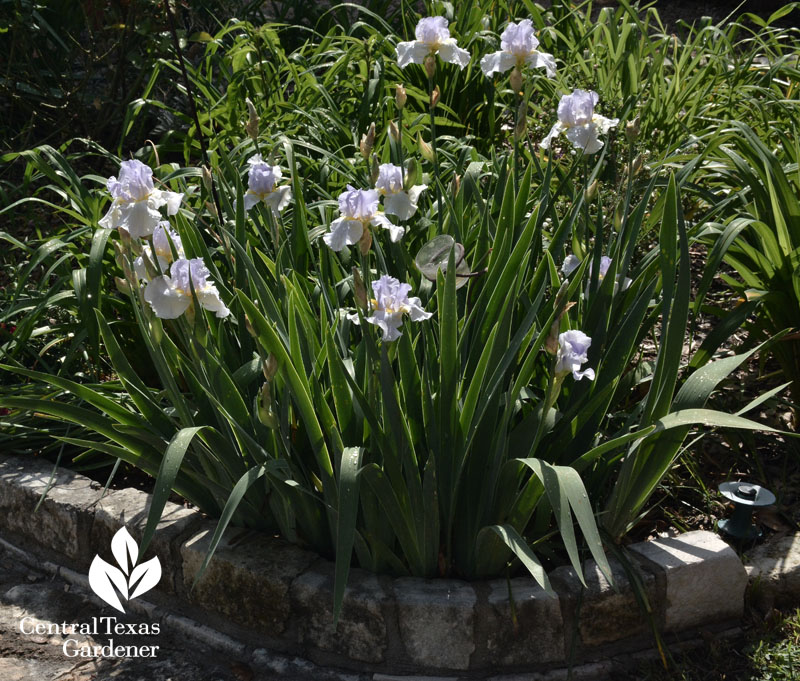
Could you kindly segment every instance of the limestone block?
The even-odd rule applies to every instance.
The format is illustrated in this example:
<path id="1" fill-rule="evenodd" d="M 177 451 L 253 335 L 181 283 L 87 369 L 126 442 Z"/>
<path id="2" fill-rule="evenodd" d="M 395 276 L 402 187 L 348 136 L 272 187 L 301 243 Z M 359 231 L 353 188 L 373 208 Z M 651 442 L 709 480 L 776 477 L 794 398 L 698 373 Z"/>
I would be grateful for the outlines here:
<path id="1" fill-rule="evenodd" d="M 384 661 L 388 643 L 385 612 L 390 596 L 377 576 L 360 569 L 351 569 L 338 621 L 334 627 L 333 608 L 334 564 L 328 561 L 320 560 L 291 584 L 292 619 L 298 626 L 298 642 L 306 646 L 365 662 L 379 663 Z"/>
<path id="2" fill-rule="evenodd" d="M 716 534 L 706 531 L 693 531 L 678 536 L 634 544 L 628 548 L 639 555 L 655 570 L 665 574 L 666 580 L 665 631 L 679 631 L 710 622 L 721 622 L 742 617 L 744 603 L 744 594 L 747 583 L 747 573 L 733 549 Z"/>
<path id="3" fill-rule="evenodd" d="M 99 498 L 101 491 L 99 484 L 74 472 L 59 467 L 51 481 L 54 465 L 49 462 L 31 458 L 8 457 L 0 459 L 0 527 L 24 536 L 28 543 L 38 543 L 41 547 L 66 555 L 78 568 L 87 568 L 92 555 L 90 538 L 88 534 L 93 516 L 93 503 Z M 53 484 L 38 509 L 37 505 L 49 484 Z"/>
<path id="4" fill-rule="evenodd" d="M 646 634 L 650 626 L 646 615 L 638 603 L 634 590 L 621 563 L 612 558 L 608 558 L 614 585 L 610 584 L 593 560 L 587 560 L 582 566 L 586 587 L 581 596 L 582 585 L 574 569 L 568 566 L 558 568 L 551 573 L 550 577 L 565 609 L 565 617 L 572 623 L 577 615 L 580 640 L 584 646 L 594 647 Z M 659 599 L 656 582 L 653 575 L 637 569 L 649 601 L 654 608 Z"/>
<path id="5" fill-rule="evenodd" d="M 496 580 L 489 582 L 488 608 L 484 609 L 482 604 L 478 606 L 477 618 L 486 628 L 488 633 L 487 646 L 490 662 L 492 667 L 555 662 L 565 659 L 563 622 L 559 598 L 548 595 L 532 578 L 515 578 L 510 581 L 510 598 L 509 593 L 509 582 L 505 580 Z M 512 615 L 512 599 L 516 620 Z"/>
<path id="6" fill-rule="evenodd" d="M 189 600 L 224 616 L 237 623 L 271 636 L 279 636 L 285 630 L 290 608 L 289 589 L 293 579 L 300 574 L 315 560 L 316 556 L 281 540 L 250 532 L 234 545 L 230 542 L 239 539 L 234 528 L 229 529 L 218 546 L 211 561 L 197 584 L 192 589 L 192 584 L 202 565 L 209 547 L 215 524 L 207 521 L 203 529 L 182 545 L 184 587 L 187 591 Z"/>
<path id="7" fill-rule="evenodd" d="M 401 638 L 407 652 L 409 661 L 415 664 L 431 668 L 468 669 L 471 655 L 475 651 L 474 634 L 474 612 L 477 599 L 473 586 L 465 582 L 456 580 L 425 580 L 413 578 L 402 578 L 394 581 L 394 587 Z"/>
<path id="8" fill-rule="evenodd" d="M 93 543 L 102 557 L 109 561 L 111 539 L 120 528 L 125 526 L 136 541 L 140 544 L 150 508 L 151 495 L 137 489 L 129 488 L 111 492 L 104 497 L 96 504 L 92 534 Z M 162 579 L 158 586 L 162 590 L 174 593 L 182 574 L 182 558 L 180 552 L 180 538 L 202 523 L 202 516 L 198 512 L 190 510 L 171 502 L 167 502 L 162 513 L 151 542 L 145 554 L 146 559 L 157 555 L 162 567 Z"/>
<path id="9" fill-rule="evenodd" d="M 754 590 L 758 595 L 760 600 L 766 597 L 771 605 L 777 600 L 784 602 L 800 602 L 800 533 L 785 536 L 775 541 L 768 541 L 754 549 L 749 555 L 747 568 Z"/>

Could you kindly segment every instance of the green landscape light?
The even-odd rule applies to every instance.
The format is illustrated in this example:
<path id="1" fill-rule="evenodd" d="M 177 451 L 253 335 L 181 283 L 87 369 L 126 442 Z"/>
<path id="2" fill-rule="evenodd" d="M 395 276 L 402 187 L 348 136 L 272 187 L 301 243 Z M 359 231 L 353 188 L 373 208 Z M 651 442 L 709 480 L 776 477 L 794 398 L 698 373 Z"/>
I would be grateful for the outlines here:
<path id="1" fill-rule="evenodd" d="M 744 482 L 726 482 L 719 485 L 719 490 L 722 495 L 733 502 L 735 507 L 733 514 L 729 519 L 718 520 L 718 527 L 720 531 L 734 538 L 741 540 L 750 540 L 759 537 L 761 533 L 760 529 L 750 522 L 753 508 L 773 505 L 777 499 L 774 494 L 765 488 L 758 485 Z"/>

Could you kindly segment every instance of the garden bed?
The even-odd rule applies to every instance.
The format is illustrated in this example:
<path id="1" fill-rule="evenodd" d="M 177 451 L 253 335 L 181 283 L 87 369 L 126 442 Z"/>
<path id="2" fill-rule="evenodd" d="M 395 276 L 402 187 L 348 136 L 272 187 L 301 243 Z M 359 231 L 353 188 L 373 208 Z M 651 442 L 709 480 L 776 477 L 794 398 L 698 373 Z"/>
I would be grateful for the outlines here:
<path id="1" fill-rule="evenodd" d="M 654 647 L 654 638 L 624 569 L 612 561 L 617 589 L 611 588 L 590 560 L 584 565 L 588 588 L 584 590 L 570 567 L 558 568 L 551 575 L 558 597 L 551 598 L 530 578 L 476 582 L 379 577 L 353 569 L 338 624 L 333 623 L 333 564 L 275 538 L 252 532 L 234 534 L 218 549 L 208 569 L 193 589 L 191 584 L 204 556 L 213 524 L 198 513 L 170 504 L 166 509 L 150 551 L 160 559 L 164 571 L 160 585 L 145 599 L 155 604 L 146 611 L 151 618 L 187 617 L 225 632 L 217 643 L 233 636 L 247 646 L 290 657 L 299 656 L 325 667 L 380 674 L 481 675 L 563 668 L 568 660 L 579 666 Z M 698 629 L 719 632 L 737 625 L 743 611 L 747 573 L 760 601 L 800 597 L 800 538 L 792 537 L 758 550 L 746 572 L 733 549 L 711 532 L 692 532 L 678 537 L 631 545 L 627 549 L 636 577 L 644 586 L 656 625 L 668 644 L 693 638 Z M 82 476 L 59 468 L 53 487 L 39 509 L 34 511 L 53 469 L 41 462 L 11 457 L 0 460 L 0 515 L 3 539 L 83 579 L 94 554 L 108 557 L 111 537 L 124 524 L 138 540 L 146 517 L 148 495 L 133 489 L 114 491 L 101 499 L 102 487 Z"/>
<path id="2" fill-rule="evenodd" d="M 12 544 L 80 583 L 84 574 L 106 603 L 121 610 L 112 582 L 127 575 L 126 545 L 149 580 L 163 568 L 158 589 L 132 601 L 172 622 L 204 621 L 241 640 L 234 649 L 261 650 L 363 675 L 480 675 L 570 667 L 650 648 L 695 637 L 699 629 L 735 627 L 742 614 L 747 575 L 737 554 L 711 530 L 724 511 L 713 492 L 719 481 L 747 477 L 777 491 L 784 518 L 773 513 L 774 542 L 753 550 L 752 592 L 763 604 L 794 589 L 796 481 L 791 479 L 787 413 L 800 413 L 800 292 L 793 274 L 800 229 L 796 143 L 798 63 L 795 33 L 752 16 L 726 25 L 672 26 L 653 11 L 601 2 L 590 16 L 565 0 L 522 7 L 428 2 L 421 17 L 410 3 L 377 0 L 314 15 L 314 28 L 231 19 L 215 33 L 187 34 L 166 6 L 165 58 L 156 60 L 142 96 L 128 107 L 117 156 L 87 141 L 8 154 L 20 183 L 6 208 L 25 229 L 0 236 L 12 249 L 3 262 L 0 320 L 0 444 L 41 455 L 0 463 L 0 523 Z M 87 469 L 107 457 L 132 467 L 105 496 L 99 483 L 63 470 L 40 504 L 50 465 L 77 450 Z M 124 147 L 153 116 L 171 122 L 162 138 L 136 149 Z M 725 444 L 699 449 L 710 428 Z M 772 433 L 768 451 L 754 432 Z M 101 560 L 111 546 L 118 568 Z"/>

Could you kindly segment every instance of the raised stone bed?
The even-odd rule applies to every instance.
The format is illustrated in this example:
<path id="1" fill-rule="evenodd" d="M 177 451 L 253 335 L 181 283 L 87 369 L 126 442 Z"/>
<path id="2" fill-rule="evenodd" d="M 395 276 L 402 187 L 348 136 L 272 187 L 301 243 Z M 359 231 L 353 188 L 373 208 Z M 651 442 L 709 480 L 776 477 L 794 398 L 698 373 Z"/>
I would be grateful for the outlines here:
<path id="1" fill-rule="evenodd" d="M 144 596 L 175 618 L 189 616 L 235 637 L 262 656 L 278 653 L 299 656 L 318 665 L 372 675 L 375 681 L 400 678 L 510 675 L 529 670 L 538 674 L 564 667 L 567 661 L 582 664 L 652 647 L 652 622 L 643 615 L 629 577 L 642 583 L 655 625 L 673 640 L 690 637 L 699 628 L 722 631 L 742 617 L 748 574 L 734 551 L 714 533 L 699 532 L 628 546 L 628 571 L 617 560 L 611 560 L 615 585 L 609 584 L 592 561 L 584 563 L 585 588 L 569 566 L 553 570 L 551 577 L 558 598 L 549 597 L 529 578 L 468 583 L 458 580 L 394 579 L 352 569 L 338 626 L 333 626 L 332 608 L 333 564 L 277 538 L 230 530 L 204 574 L 192 588 L 215 524 L 198 513 L 169 503 L 146 557 L 158 555 L 164 572 L 158 587 Z M 53 471 L 51 463 L 0 456 L 0 537 L 13 544 L 85 576 L 95 554 L 110 560 L 110 539 L 123 524 L 138 541 L 147 515 L 148 495 L 136 490 L 113 491 L 101 499 L 102 487 L 80 475 L 60 468 L 46 500 L 34 511 Z M 749 574 L 765 594 L 790 592 L 800 597 L 800 539 L 793 537 L 761 550 Z"/>

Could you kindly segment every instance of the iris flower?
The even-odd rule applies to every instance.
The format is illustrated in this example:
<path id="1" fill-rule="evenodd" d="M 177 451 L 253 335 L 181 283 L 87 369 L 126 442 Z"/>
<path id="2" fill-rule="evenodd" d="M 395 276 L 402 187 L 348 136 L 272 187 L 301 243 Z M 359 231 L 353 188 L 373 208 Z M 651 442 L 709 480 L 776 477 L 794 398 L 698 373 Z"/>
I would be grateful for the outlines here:
<path id="1" fill-rule="evenodd" d="M 188 310 L 193 303 L 192 288 L 201 307 L 215 313 L 218 318 L 228 317 L 230 311 L 220 299 L 218 290 L 210 278 L 210 273 L 201 258 L 188 259 L 180 258 L 172 263 L 169 276 L 164 275 L 156 277 L 145 286 L 144 298 L 151 306 L 157 317 L 164 319 L 175 319 Z"/>
<path id="2" fill-rule="evenodd" d="M 566 278 L 580 265 L 581 261 L 577 256 L 570 254 L 565 259 L 562 265 L 561 270 Z M 602 284 L 605 276 L 613 260 L 607 256 L 601 256 L 598 280 L 598 285 Z M 627 277 L 621 279 L 621 275 L 618 274 L 614 285 L 613 294 L 620 290 L 627 290 L 633 281 Z M 591 277 L 592 267 L 592 263 L 590 263 L 589 270 Z M 587 285 L 587 296 L 588 294 L 588 283 Z"/>
<path id="3" fill-rule="evenodd" d="M 450 36 L 447 19 L 440 16 L 422 18 L 418 23 L 415 30 L 416 40 L 398 43 L 396 49 L 399 68 L 404 68 L 411 63 L 423 64 L 428 56 L 438 52 L 440 58 L 446 62 L 456 64 L 462 69 L 470 62 L 470 53 L 466 50 L 459 48 L 455 39 Z"/>
<path id="4" fill-rule="evenodd" d="M 278 214 L 288 204 L 292 197 L 290 185 L 276 186 L 282 177 L 282 172 L 279 166 L 271 166 L 264 162 L 260 154 L 256 154 L 247 161 L 250 166 L 248 173 L 248 189 L 244 196 L 244 210 L 249 210 L 261 201 L 270 206 L 274 214 Z"/>
<path id="5" fill-rule="evenodd" d="M 588 350 L 593 340 L 580 330 L 569 330 L 560 334 L 558 338 L 559 343 L 555 373 L 557 377 L 562 378 L 571 372 L 575 380 L 580 380 L 585 377 L 594 381 L 595 373 L 591 367 L 581 371 L 580 366 L 588 361 Z"/>
<path id="6" fill-rule="evenodd" d="M 168 215 L 176 214 L 184 195 L 180 193 L 155 189 L 152 178 L 153 172 L 150 167 L 137 160 L 122 161 L 118 178 L 113 176 L 107 180 L 107 188 L 113 199 L 112 203 L 107 213 L 99 222 L 100 226 L 106 228 L 125 228 L 133 238 L 143 238 L 151 235 L 162 219 L 160 208 L 166 205 Z"/>
<path id="7" fill-rule="evenodd" d="M 402 335 L 399 329 L 403 322 L 403 316 L 407 314 L 412 321 L 421 321 L 429 319 L 433 314 L 424 310 L 418 297 L 408 297 L 412 285 L 405 283 L 400 283 L 398 279 L 388 275 L 384 275 L 372 283 L 374 298 L 368 301 L 368 305 L 372 312 L 371 316 L 367 317 L 366 321 L 379 327 L 383 331 L 382 340 L 389 341 L 394 341 Z M 358 323 L 358 315 L 350 315 L 350 319 Z"/>
<path id="8" fill-rule="evenodd" d="M 379 226 L 389 230 L 391 241 L 396 242 L 403 236 L 405 229 L 401 226 L 393 224 L 378 208 L 380 197 L 377 190 L 366 190 L 356 189 L 348 184 L 347 190 L 338 196 L 340 216 L 331 223 L 329 232 L 323 236 L 323 240 L 333 251 L 342 251 L 346 246 L 356 244 L 361 240 L 369 226 Z"/>
<path id="9" fill-rule="evenodd" d="M 577 89 L 572 94 L 562 96 L 558 106 L 558 120 L 540 145 L 544 149 L 549 149 L 552 140 L 565 130 L 567 137 L 574 146 L 581 149 L 587 154 L 595 153 L 602 148 L 603 142 L 599 140 L 599 134 L 605 134 L 613 127 L 617 126 L 619 119 L 609 119 L 595 113 L 594 109 L 600 99 L 596 92 Z"/>
<path id="10" fill-rule="evenodd" d="M 544 68 L 548 78 L 555 78 L 556 61 L 551 54 L 538 51 L 539 42 L 534 33 L 534 28 L 530 19 L 526 19 L 518 23 L 510 22 L 501 35 L 501 50 L 484 56 L 481 60 L 480 65 L 484 74 L 488 77 L 495 73 L 503 73 L 515 67 L 520 69 L 526 64 L 534 68 Z"/>
<path id="11" fill-rule="evenodd" d="M 401 220 L 406 220 L 410 218 L 416 213 L 419 196 L 427 187 L 426 185 L 414 185 L 407 193 L 404 189 L 403 168 L 398 166 L 389 163 L 380 165 L 375 187 L 379 194 L 383 196 L 384 213 L 397 216 Z"/>

